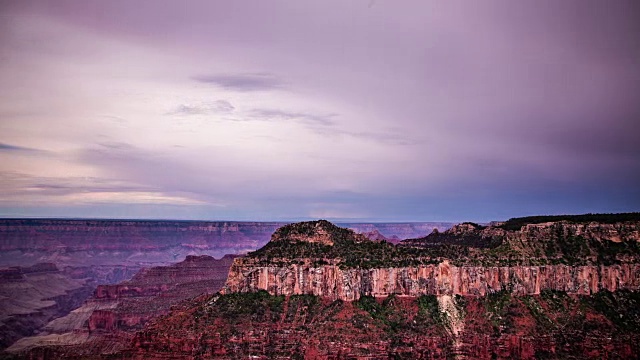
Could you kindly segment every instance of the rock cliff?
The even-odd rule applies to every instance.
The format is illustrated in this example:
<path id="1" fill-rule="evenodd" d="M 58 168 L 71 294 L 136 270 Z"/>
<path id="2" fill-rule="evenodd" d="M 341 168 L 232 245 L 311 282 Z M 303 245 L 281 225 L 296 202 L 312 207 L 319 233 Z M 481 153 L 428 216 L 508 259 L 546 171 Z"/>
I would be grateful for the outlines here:
<path id="1" fill-rule="evenodd" d="M 507 290 L 518 295 L 535 295 L 546 289 L 586 295 L 603 290 L 614 291 L 620 289 L 637 290 L 640 286 L 640 222 L 627 222 L 610 224 L 557 222 L 524 225 L 519 231 L 509 231 L 499 227 L 484 227 L 470 223 L 461 224 L 441 233 L 437 231 L 424 238 L 408 240 L 399 246 L 388 244 L 375 244 L 358 234 L 323 221 L 287 225 L 277 231 L 268 245 L 246 257 L 236 259 L 231 267 L 224 292 L 247 292 L 265 290 L 274 295 L 310 294 L 348 301 L 357 300 L 361 295 L 380 296 L 395 294 L 410 296 L 431 295 L 469 295 L 482 296 L 496 291 Z M 404 266 L 398 264 L 413 260 L 416 265 Z"/>
<path id="2" fill-rule="evenodd" d="M 544 290 L 562 291 L 573 294 L 589 295 L 603 290 L 614 291 L 621 289 L 640 290 L 640 264 L 623 264 L 607 266 L 579 266 L 557 265 L 535 266 L 509 266 L 497 267 L 453 266 L 447 260 L 439 264 L 414 267 L 397 267 L 366 269 L 344 269 L 337 265 L 328 265 L 316 266 L 309 262 L 296 263 L 282 267 L 257 266 L 252 259 L 238 258 L 232 265 L 224 291 L 226 293 L 265 290 L 274 295 L 294 295 L 309 294 L 347 301 L 357 300 L 362 295 L 378 297 L 385 297 L 393 294 L 417 297 L 421 295 L 466 295 L 483 296 L 496 291 L 507 290 L 517 295 L 535 295 Z"/>

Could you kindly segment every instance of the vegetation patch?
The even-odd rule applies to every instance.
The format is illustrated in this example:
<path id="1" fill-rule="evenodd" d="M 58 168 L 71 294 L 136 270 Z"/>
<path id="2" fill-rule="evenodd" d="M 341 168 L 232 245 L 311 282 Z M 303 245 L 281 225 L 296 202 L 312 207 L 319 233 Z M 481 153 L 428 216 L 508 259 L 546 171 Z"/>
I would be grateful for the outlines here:
<path id="1" fill-rule="evenodd" d="M 274 296 L 263 290 L 257 292 L 235 293 L 221 295 L 216 299 L 210 309 L 217 313 L 223 314 L 230 319 L 238 319 L 245 316 L 248 316 L 255 320 L 266 321 L 275 321 L 280 318 L 283 311 L 284 296 Z"/>
<path id="2" fill-rule="evenodd" d="M 438 264 L 446 259 L 456 266 L 506 266 L 529 265 L 534 266 L 563 264 L 568 265 L 585 265 L 596 264 L 611 265 L 640 259 L 640 244 L 628 234 L 633 228 L 619 227 L 622 242 L 615 242 L 589 234 L 577 234 L 565 223 L 556 223 L 541 231 L 537 236 L 535 230 L 531 235 L 509 232 L 518 229 L 524 224 L 552 221 L 577 221 L 601 220 L 605 223 L 622 222 L 640 218 L 640 213 L 566 216 L 543 216 L 512 219 L 497 227 L 485 227 L 471 223 L 460 231 L 435 232 L 423 238 L 405 240 L 397 245 L 384 241 L 372 241 L 350 230 L 338 227 L 324 220 L 294 224 L 280 228 L 274 235 L 274 239 L 258 250 L 248 254 L 260 266 L 285 266 L 307 264 L 314 267 L 335 264 L 344 269 L 360 269 L 414 267 Z M 330 236 L 330 242 L 305 241 L 305 237 L 312 239 L 319 236 L 323 238 Z"/>
<path id="3" fill-rule="evenodd" d="M 581 297 L 582 302 L 590 306 L 598 312 L 602 314 L 620 329 L 627 331 L 637 331 L 640 327 L 640 292 L 625 290 L 620 290 L 613 292 L 604 290 L 587 297 Z"/>

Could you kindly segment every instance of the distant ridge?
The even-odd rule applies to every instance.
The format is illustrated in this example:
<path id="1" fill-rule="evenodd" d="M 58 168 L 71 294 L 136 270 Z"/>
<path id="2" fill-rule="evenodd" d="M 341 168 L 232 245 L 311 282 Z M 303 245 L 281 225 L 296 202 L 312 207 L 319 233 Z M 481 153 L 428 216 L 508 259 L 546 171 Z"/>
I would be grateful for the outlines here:
<path id="1" fill-rule="evenodd" d="M 511 218 L 498 227 L 500 227 L 506 230 L 518 230 L 523 226 L 529 224 L 535 224 L 549 222 L 566 221 L 574 223 L 592 222 L 596 222 L 608 224 L 619 222 L 634 221 L 640 221 L 640 212 L 630 212 L 628 213 L 591 213 L 576 215 L 551 215 L 531 216 Z"/>

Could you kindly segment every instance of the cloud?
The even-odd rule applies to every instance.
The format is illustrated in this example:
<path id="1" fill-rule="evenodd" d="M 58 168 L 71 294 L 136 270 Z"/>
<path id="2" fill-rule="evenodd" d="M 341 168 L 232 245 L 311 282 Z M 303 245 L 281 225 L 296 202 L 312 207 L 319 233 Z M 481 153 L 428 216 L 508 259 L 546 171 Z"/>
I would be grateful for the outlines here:
<path id="1" fill-rule="evenodd" d="M 0 143 L 0 151 L 15 152 L 28 152 L 26 153 L 33 152 L 42 152 L 42 150 L 32 148 L 13 145 L 5 143 Z"/>
<path id="2" fill-rule="evenodd" d="M 381 219 L 492 219 L 528 212 L 638 210 L 640 169 L 639 115 L 640 81 L 638 4 L 620 1 L 614 6 L 595 1 L 535 2 L 433 3 L 413 0 L 405 3 L 331 0 L 302 5 L 298 2 L 197 2 L 187 8 L 174 1 L 137 2 L 135 6 L 123 1 L 92 2 L 67 0 L 60 7 L 40 6 L 31 1 L 16 2 L 4 14 L 6 31 L 0 31 L 5 52 L 0 69 L 0 134 L 0 172 L 30 173 L 33 177 L 15 190 L 14 199 L 34 199 L 37 192 L 47 199 L 67 199 L 86 190 L 94 200 L 126 198 L 117 194 L 136 194 L 132 199 L 154 201 L 154 194 L 228 205 L 223 212 L 205 213 L 205 217 L 293 217 L 309 214 L 362 214 Z M 356 199 L 330 191 L 360 191 Z M 3 197 L 11 192 L 1 183 Z"/>
<path id="3" fill-rule="evenodd" d="M 243 73 L 239 74 L 204 75 L 202 75 L 193 77 L 194 80 L 202 83 L 210 84 L 229 90 L 239 91 L 243 92 L 258 91 L 275 90 L 283 88 L 284 84 L 281 80 L 272 74 L 268 73 Z"/>
<path id="4" fill-rule="evenodd" d="M 266 121 L 296 121 L 308 125 L 317 125 L 327 127 L 335 125 L 335 121 L 333 119 L 339 115 L 334 113 L 324 114 L 318 114 L 303 112 L 294 112 L 276 109 L 253 109 L 249 114 L 250 117 L 254 119 Z"/>
<path id="5" fill-rule="evenodd" d="M 172 115 L 206 115 L 224 113 L 229 113 L 234 111 L 235 107 L 229 102 L 225 100 L 218 100 L 216 101 L 208 102 L 204 102 L 196 104 L 181 104 L 173 111 L 168 114 Z"/>
<path id="6" fill-rule="evenodd" d="M 316 128 L 314 132 L 327 137 L 348 137 L 367 140 L 387 145 L 395 145 L 402 146 L 419 144 L 419 141 L 415 140 L 404 134 L 390 131 L 385 133 L 383 132 L 357 131 L 352 131 L 341 129 L 330 129 Z"/>
<path id="7" fill-rule="evenodd" d="M 145 185 L 140 185 L 127 181 L 106 178 L 88 177 L 54 177 L 36 176 L 18 173 L 2 172 L 0 176 L 0 204 L 19 204 L 24 207 L 33 204 L 50 204 L 75 206 L 85 204 L 102 204 L 106 203 L 121 204 L 163 204 L 186 205 L 201 205 L 206 203 L 183 194 L 170 193 Z"/>

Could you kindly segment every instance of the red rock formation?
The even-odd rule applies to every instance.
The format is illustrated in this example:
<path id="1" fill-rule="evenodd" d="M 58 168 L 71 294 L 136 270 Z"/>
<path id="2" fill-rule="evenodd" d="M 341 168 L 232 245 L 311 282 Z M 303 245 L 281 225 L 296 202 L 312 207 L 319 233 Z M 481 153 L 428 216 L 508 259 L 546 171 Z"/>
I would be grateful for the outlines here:
<path id="1" fill-rule="evenodd" d="M 183 359 L 224 358 L 384 359 L 395 358 L 428 359 L 456 358 L 460 359 L 615 358 L 636 358 L 640 353 L 640 335 L 618 320 L 618 314 L 633 309 L 639 298 L 637 294 L 624 292 L 605 294 L 606 301 L 616 303 L 613 315 L 600 308 L 598 299 L 588 296 L 549 292 L 532 296 L 511 296 L 507 291 L 484 297 L 460 297 L 453 301 L 459 310 L 460 330 L 454 334 L 450 326 L 449 316 L 432 297 L 393 297 L 344 302 L 310 296 L 271 297 L 253 293 L 199 298 L 153 323 L 137 334 L 130 348 L 120 352 L 119 356 L 137 359 L 162 359 L 166 356 Z M 638 326 L 640 319 L 634 317 L 632 326 Z"/>
<path id="2" fill-rule="evenodd" d="M 55 320 L 45 327 L 42 334 L 36 337 L 22 339 L 8 349 L 13 352 L 22 351 L 44 344 L 48 347 L 56 345 L 62 346 L 76 344 L 80 350 L 85 346 L 94 346 L 108 353 L 111 346 L 117 347 L 124 345 L 120 341 L 129 337 L 121 333 L 130 333 L 142 328 L 149 320 L 168 313 L 171 307 L 187 299 L 201 295 L 215 293 L 223 286 L 230 266 L 236 256 L 226 256 L 219 260 L 206 256 L 189 256 L 182 262 L 169 266 L 149 268 L 141 270 L 130 280 L 114 285 L 101 285 L 96 288 L 92 297 L 86 301 L 84 305 L 65 317 Z M 78 336 L 83 336 L 82 341 L 78 340 Z M 82 351 L 92 352 L 86 348 Z"/>
<path id="3" fill-rule="evenodd" d="M 408 267 L 389 267 L 368 269 L 344 267 L 340 258 L 322 259 L 323 265 L 318 265 L 317 259 L 288 259 L 266 262 L 259 256 L 236 259 L 231 268 L 224 293 L 264 290 L 275 295 L 309 294 L 350 301 L 358 299 L 361 295 L 384 296 L 395 294 L 411 296 L 427 295 L 470 295 L 481 296 L 505 289 L 519 295 L 539 294 L 541 290 L 557 290 L 575 294 L 591 294 L 601 290 L 636 289 L 640 288 L 640 260 L 636 252 L 614 257 L 618 264 L 612 265 L 597 264 L 600 255 L 586 243 L 587 239 L 605 247 L 622 242 L 634 245 L 640 241 L 640 222 L 609 224 L 575 224 L 560 222 L 524 226 L 520 231 L 509 231 L 492 227 L 482 228 L 470 223 L 455 226 L 441 235 L 445 240 L 458 241 L 491 243 L 495 238 L 499 238 L 503 247 L 509 248 L 508 256 L 522 253 L 522 261 L 516 257 L 514 266 L 455 266 L 447 259 L 436 258 L 439 264 Z M 563 254 L 555 248 L 546 255 L 539 250 L 542 245 L 551 244 L 559 237 L 564 238 L 579 237 L 585 239 L 580 249 L 588 256 L 584 261 L 590 265 L 527 265 L 556 259 Z M 293 232 L 296 241 L 303 241 L 303 233 L 308 233 L 312 243 L 320 237 L 325 245 L 334 245 L 329 232 L 338 230 L 329 223 L 317 222 L 285 227 L 275 233 L 272 241 L 277 242 L 287 241 Z M 356 235 L 345 233 L 338 236 L 354 236 L 355 241 L 363 241 Z M 488 251 L 481 248 L 471 248 L 478 254 Z M 322 230 L 321 236 L 314 233 L 318 229 Z"/>
<path id="4" fill-rule="evenodd" d="M 541 290 L 556 290 L 576 294 L 590 294 L 603 290 L 614 291 L 620 289 L 640 290 L 640 264 L 624 264 L 609 266 L 579 266 L 575 267 L 563 265 L 498 267 L 458 267 L 450 265 L 447 261 L 437 265 L 399 268 L 359 269 L 341 269 L 339 265 L 327 265 L 314 267 L 312 263 L 292 264 L 286 267 L 268 267 L 255 265 L 255 259 L 237 258 L 231 268 L 224 291 L 226 293 L 265 290 L 274 295 L 290 295 L 309 294 L 347 301 L 357 300 L 361 295 L 384 296 L 395 294 L 410 296 L 429 295 L 465 295 L 484 296 L 489 293 L 504 290 L 508 290 L 519 295 L 532 295 L 539 294 Z"/>
<path id="5" fill-rule="evenodd" d="M 212 293 L 219 290 L 227 277 L 228 270 L 235 256 L 226 256 L 219 260 L 206 256 L 188 256 L 184 261 L 171 266 L 143 269 L 130 280 L 114 285 L 98 285 L 90 302 L 95 303 L 105 302 L 118 304 L 109 309 L 95 310 L 89 318 L 89 331 L 102 330 L 111 331 L 115 329 L 126 330 L 138 328 L 151 318 L 164 314 L 169 310 L 170 306 L 183 300 L 205 293 Z"/>

